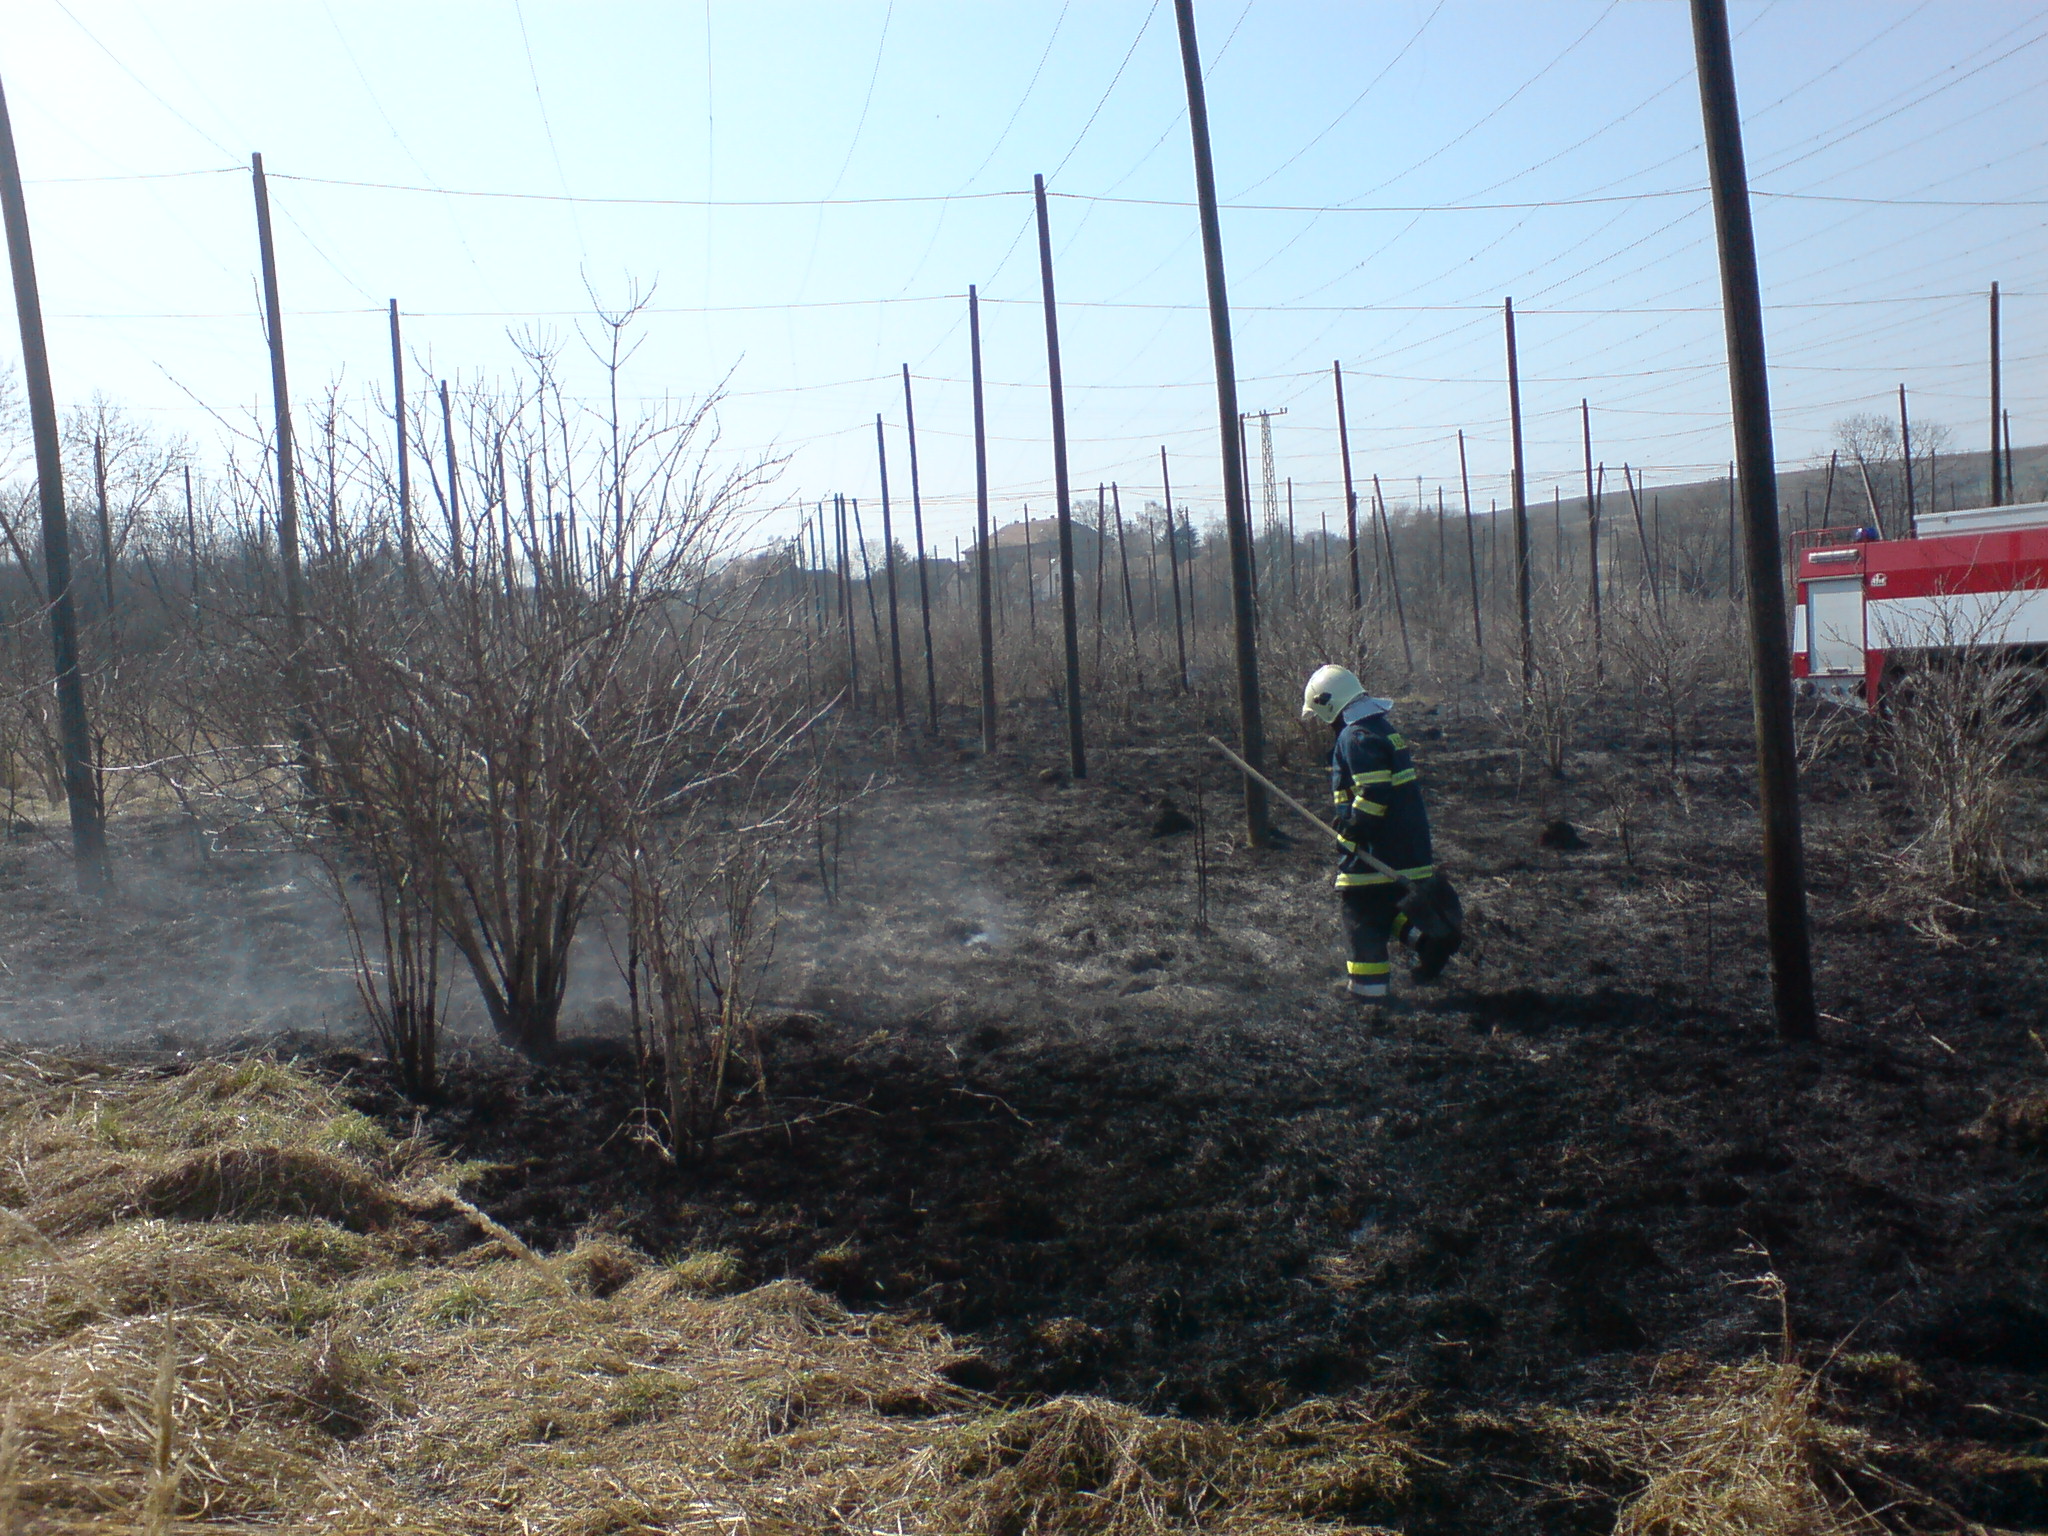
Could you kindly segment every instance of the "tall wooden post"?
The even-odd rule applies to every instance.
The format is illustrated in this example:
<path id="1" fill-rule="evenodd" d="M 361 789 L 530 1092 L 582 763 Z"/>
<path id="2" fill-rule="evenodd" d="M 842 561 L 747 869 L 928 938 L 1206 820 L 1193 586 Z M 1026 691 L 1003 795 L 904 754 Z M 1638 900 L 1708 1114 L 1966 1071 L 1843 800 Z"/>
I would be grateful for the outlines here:
<path id="1" fill-rule="evenodd" d="M 1589 402 L 1582 397 L 1581 407 L 1585 473 L 1585 487 L 1590 580 L 1589 587 L 1589 604 L 1596 676 L 1601 675 L 1604 664 L 1602 656 L 1602 621 L 1599 555 L 1600 511 L 1591 446 Z"/>
<path id="2" fill-rule="evenodd" d="M 1104 588 L 1106 568 L 1106 486 L 1099 482 L 1095 517 L 1096 549 L 1094 593 L 1095 662 L 1099 678 L 1102 662 L 1104 635 Z"/>
<path id="3" fill-rule="evenodd" d="M 2005 484 L 2002 472 L 2000 446 L 2001 399 L 2002 393 L 2000 327 L 2000 290 L 1998 282 L 1991 283 L 1989 298 L 1989 379 L 1991 436 L 1990 445 L 1989 506 L 2004 505 L 2011 487 Z"/>
<path id="4" fill-rule="evenodd" d="M 1242 481 L 1243 466 L 1237 429 L 1239 418 L 1233 349 L 1205 93 L 1191 0 L 1174 0 L 1188 104 L 1216 375 L 1224 489 L 1231 556 L 1241 755 L 1254 769 L 1263 770 L 1265 763 L 1262 706 L 1259 687 L 1255 604 L 1252 590 L 1250 533 Z M 1264 787 L 1247 774 L 1243 778 L 1246 837 L 1255 847 L 1270 841 L 1269 811 Z"/>
<path id="5" fill-rule="evenodd" d="M 252 155 L 252 175 L 256 209 L 272 382 L 278 485 L 278 536 L 286 599 L 288 636 L 296 667 L 300 666 L 306 613 L 300 557 L 299 507 L 280 300 L 270 206 L 261 154 Z"/>
<path id="6" fill-rule="evenodd" d="M 879 413 L 874 417 L 880 482 L 887 612 L 889 621 L 889 645 L 895 712 L 899 728 L 907 724 L 901 657 L 895 547 L 883 420 Z"/>
<path id="7" fill-rule="evenodd" d="M 1358 543 L 1357 502 L 1348 437 L 1348 429 L 1340 361 L 1333 361 L 1333 376 L 1346 511 L 1346 525 L 1350 581 L 1351 605 L 1354 613 L 1362 612 L 1363 596 Z"/>
<path id="8" fill-rule="evenodd" d="M 1639 547 L 1645 578 L 1652 597 L 1653 605 L 1661 617 L 1663 607 L 1663 594 L 1651 536 L 1644 519 L 1640 492 L 1629 465 L 1624 463 L 1624 476 L 1635 524 L 1638 530 Z"/>
<path id="9" fill-rule="evenodd" d="M 1483 668 L 1484 638 L 1473 509 L 1464 433 L 1460 428 L 1457 434 L 1461 483 L 1475 646 Z"/>
<path id="10" fill-rule="evenodd" d="M 258 232 L 272 388 L 278 495 L 277 526 L 285 602 L 287 642 L 287 687 L 293 706 L 290 724 L 300 778 L 309 801 L 317 796 L 317 772 L 305 655 L 307 606 L 301 566 L 298 487 L 275 248 L 267 183 L 260 154 L 252 154 L 251 167 Z"/>
<path id="11" fill-rule="evenodd" d="M 1289 561 L 1289 603 L 1298 609 L 1299 597 L 1298 544 L 1292 482 L 1290 474 L 1286 479 L 1286 512 Z"/>
<path id="12" fill-rule="evenodd" d="M 906 362 L 902 367 L 906 417 L 906 428 L 912 491 L 914 530 L 918 546 L 917 567 L 924 657 L 927 682 L 928 732 L 936 736 L 938 729 L 938 707 L 931 621 L 931 605 L 924 526 L 922 519 L 919 465 L 910 373 Z"/>
<path id="13" fill-rule="evenodd" d="M 1737 476 L 1736 465 L 1730 461 L 1726 481 L 1726 518 L 1727 594 L 1732 603 L 1737 597 L 1737 550 L 1738 546 L 1737 489 Z"/>
<path id="14" fill-rule="evenodd" d="M 465 571 L 465 557 L 459 484 L 459 474 L 452 417 L 452 406 L 447 381 L 441 380 L 438 389 L 439 401 L 444 430 L 445 471 L 447 480 L 446 508 L 451 550 L 450 563 L 453 574 L 459 579 Z"/>
<path id="15" fill-rule="evenodd" d="M 1788 1039 L 1808 1040 L 1817 1034 L 1797 773 L 1788 623 L 1782 582 L 1775 468 L 1759 283 L 1725 0 L 1690 0 L 1721 269 L 1735 439 L 1742 482 L 1753 698 L 1765 870 L 1766 920 L 1779 1032 Z"/>
<path id="16" fill-rule="evenodd" d="M 410 456 L 405 407 L 404 365 L 399 307 L 396 298 L 387 301 L 392 365 L 394 430 L 396 452 L 397 508 L 399 527 L 401 568 L 408 593 L 416 595 L 417 580 L 415 535 L 412 516 Z"/>
<path id="17" fill-rule="evenodd" d="M 1186 638 L 1183 623 L 1178 537 L 1166 450 L 1163 444 L 1159 450 L 1165 506 L 1165 521 L 1169 558 L 1180 688 L 1185 693 L 1190 685 L 1188 671 Z"/>
<path id="18" fill-rule="evenodd" d="M 193 490 L 191 465 L 182 465 L 186 530 L 187 534 L 190 590 L 194 622 L 200 618 L 200 573 L 195 502 Z"/>
<path id="19" fill-rule="evenodd" d="M 852 593 L 852 578 L 846 500 L 843 494 L 834 494 L 834 508 L 838 571 L 838 586 L 841 614 L 844 621 L 848 657 L 850 701 L 855 708 L 859 707 L 860 697 L 857 619 Z"/>
<path id="20" fill-rule="evenodd" d="M 119 650 L 119 616 L 116 604 L 116 558 L 107 483 L 104 436 L 96 431 L 93 441 L 93 457 L 95 492 L 95 511 L 98 535 L 104 615 L 108 628 L 110 650 L 117 655 Z"/>
<path id="21" fill-rule="evenodd" d="M 1049 223 L 1043 175 L 1033 176 L 1047 349 L 1060 566 L 1066 702 L 1070 771 L 1075 779 L 1085 778 L 1086 772 L 1074 566 L 1074 549 L 1063 390 Z"/>
<path id="22" fill-rule="evenodd" d="M 1391 520 L 1384 499 L 1379 477 L 1376 473 L 1373 477 L 1373 489 L 1375 514 L 1383 541 L 1389 584 L 1396 611 L 1398 629 L 1402 643 L 1405 669 L 1411 676 L 1413 671 L 1413 658 L 1391 528 Z"/>
<path id="23" fill-rule="evenodd" d="M 980 655 L 980 699 L 983 752 L 992 755 L 996 746 L 997 706 L 993 654 L 994 646 L 992 568 L 994 552 L 990 526 L 983 376 L 977 290 L 969 285 L 969 310 L 973 430 L 974 444 L 978 555 L 978 632 Z"/>
<path id="24" fill-rule="evenodd" d="M 1138 672 L 1138 684 L 1142 688 L 1142 659 L 1139 648 L 1139 636 L 1135 616 L 1135 606 L 1130 571 L 1124 521 L 1121 515 L 1120 488 L 1113 482 L 1110 487 L 1119 552 L 1120 573 L 1127 624 L 1133 647 L 1133 666 Z"/>
<path id="25" fill-rule="evenodd" d="M 1898 387 L 1898 394 L 1904 486 L 1906 501 L 1906 522 L 1899 531 L 1901 537 L 1910 537 L 1917 512 L 1912 445 L 1910 433 L 1906 386 L 1902 382 Z"/>
<path id="26" fill-rule="evenodd" d="M 1526 497 L 1525 466 L 1518 356 L 1512 299 L 1504 300 L 1504 309 L 1512 456 L 1512 500 L 1515 570 L 1520 646 L 1521 679 L 1525 704 L 1533 687 L 1533 634 L 1530 547 Z"/>
<path id="27" fill-rule="evenodd" d="M 0 214 L 4 220 L 21 343 L 35 463 L 62 769 L 71 829 L 75 877 L 82 896 L 103 896 L 110 886 L 103 810 L 98 790 L 79 659 L 67 510 L 63 491 L 61 442 L 24 193 L 4 92 L 0 92 Z"/>

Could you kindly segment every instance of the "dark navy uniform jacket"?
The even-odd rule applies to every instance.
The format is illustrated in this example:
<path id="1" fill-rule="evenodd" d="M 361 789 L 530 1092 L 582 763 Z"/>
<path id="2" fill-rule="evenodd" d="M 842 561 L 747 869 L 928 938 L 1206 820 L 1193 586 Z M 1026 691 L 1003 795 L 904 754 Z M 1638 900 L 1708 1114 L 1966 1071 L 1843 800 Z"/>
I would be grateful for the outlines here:
<path id="1" fill-rule="evenodd" d="M 1371 827 L 1363 841 L 1346 846 L 1365 849 L 1409 879 L 1424 879 L 1433 874 L 1433 854 L 1428 816 L 1406 740 L 1393 727 L 1389 714 L 1381 711 L 1346 724 L 1336 735 L 1331 756 L 1333 794 L 1336 805 L 1353 809 Z M 1349 853 L 1340 864 L 1335 885 L 1346 888 L 1391 884 L 1391 880 Z"/>

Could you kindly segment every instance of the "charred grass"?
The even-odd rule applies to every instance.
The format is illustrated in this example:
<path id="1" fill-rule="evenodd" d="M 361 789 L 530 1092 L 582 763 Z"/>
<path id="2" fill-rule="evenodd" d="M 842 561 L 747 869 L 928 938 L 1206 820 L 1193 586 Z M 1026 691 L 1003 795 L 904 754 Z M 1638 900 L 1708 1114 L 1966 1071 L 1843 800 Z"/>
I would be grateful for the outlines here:
<path id="1" fill-rule="evenodd" d="M 2023 895 L 1962 901 L 1903 883 L 1886 896 L 1870 823 L 1911 814 L 1853 753 L 1815 767 L 1813 857 L 1829 1035 L 1818 1048 L 1781 1047 L 1768 1027 L 1741 739 L 1733 711 L 1672 770 L 1661 747 L 1599 732 L 1564 783 L 1543 780 L 1489 726 L 1410 706 L 1444 854 L 1475 920 L 1449 985 L 1386 1017 L 1351 1014 L 1330 995 L 1336 932 L 1319 848 L 1233 848 L 1228 781 L 1190 761 L 1168 721 L 1120 726 L 1081 785 L 1062 781 L 1048 719 L 989 764 L 927 752 L 867 805 L 832 885 L 798 891 L 767 1080 L 705 1162 L 677 1170 L 631 1132 L 649 1089 L 620 1054 L 543 1070 L 477 1061 L 424 1113 L 395 1099 L 361 1058 L 124 1068 L 44 1056 L 9 1058 L 0 1085 L 0 1252 L 9 1298 L 0 1339 L 0 1502 L 34 1531 L 232 1524 L 329 1530 L 1149 1532 L 1349 1530 L 1684 1533 L 2014 1529 L 2047 1523 L 2048 1306 L 2040 1292 L 2048 1056 L 2038 1044 L 2040 915 Z M 1165 794 L 1206 820 L 1210 926 L 1197 932 L 1193 835 L 1152 836 Z M 1586 847 L 1538 846 L 1565 817 Z M 1312 788 L 1306 743 L 1283 770 Z"/>

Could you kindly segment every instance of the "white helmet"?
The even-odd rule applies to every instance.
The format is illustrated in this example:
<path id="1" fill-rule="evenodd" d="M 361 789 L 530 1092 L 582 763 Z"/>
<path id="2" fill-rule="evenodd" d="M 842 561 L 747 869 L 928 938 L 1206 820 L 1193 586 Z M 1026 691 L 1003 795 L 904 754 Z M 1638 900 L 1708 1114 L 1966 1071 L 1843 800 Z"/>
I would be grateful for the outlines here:
<path id="1" fill-rule="evenodd" d="M 1328 725 L 1334 725 L 1344 709 L 1366 692 L 1355 673 L 1332 664 L 1326 664 L 1315 671 L 1306 685 L 1301 719 L 1305 724 L 1316 720 Z"/>

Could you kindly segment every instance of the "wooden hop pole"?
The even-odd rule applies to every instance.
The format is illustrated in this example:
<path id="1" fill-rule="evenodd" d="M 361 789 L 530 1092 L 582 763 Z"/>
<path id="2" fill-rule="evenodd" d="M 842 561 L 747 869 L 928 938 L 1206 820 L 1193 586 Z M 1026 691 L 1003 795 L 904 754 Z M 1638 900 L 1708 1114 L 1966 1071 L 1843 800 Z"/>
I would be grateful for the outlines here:
<path id="1" fill-rule="evenodd" d="M 388 300 L 388 312 L 393 384 L 393 410 L 396 452 L 397 508 L 399 523 L 401 567 L 408 595 L 416 597 L 417 582 L 415 537 L 412 518 L 410 453 L 405 412 L 405 386 L 400 314 L 397 299 Z"/>
<path id="2" fill-rule="evenodd" d="M 1512 480 L 1511 485 L 1522 691 L 1526 705 L 1533 687 L 1533 638 L 1531 570 L 1518 354 L 1512 298 L 1504 300 L 1504 313 L 1511 435 Z"/>
<path id="3" fill-rule="evenodd" d="M 1346 511 L 1346 528 L 1349 565 L 1351 605 L 1355 614 L 1363 610 L 1363 595 L 1358 544 L 1357 501 L 1348 436 L 1341 363 L 1333 361 L 1333 376 Z"/>
<path id="4" fill-rule="evenodd" d="M 924 526 L 922 518 L 920 476 L 910 373 L 907 363 L 902 366 L 906 416 L 906 428 L 913 507 L 914 531 L 918 546 L 917 567 L 925 667 L 927 682 L 928 733 L 935 735 L 938 731 L 938 706 L 931 620 L 931 605 Z"/>
<path id="5" fill-rule="evenodd" d="M 907 724 L 901 656 L 895 550 L 883 420 L 879 412 L 874 419 L 879 469 L 887 612 L 889 621 L 889 648 L 895 711 L 898 727 Z"/>
<path id="6" fill-rule="evenodd" d="M 1230 543 L 1241 755 L 1256 770 L 1264 770 L 1264 739 L 1258 669 L 1255 605 L 1251 582 L 1251 550 L 1244 490 L 1234 358 L 1205 94 L 1192 0 L 1174 0 L 1189 112 L 1216 377 L 1226 516 Z M 1256 847 L 1270 842 L 1270 820 L 1265 790 L 1252 775 L 1243 776 L 1246 837 Z"/>
<path id="7" fill-rule="evenodd" d="M 1482 668 L 1484 663 L 1484 640 L 1474 518 L 1464 433 L 1460 428 L 1457 435 L 1471 602 L 1476 651 Z"/>
<path id="8" fill-rule="evenodd" d="M 1589 567 L 1589 605 L 1596 676 L 1604 676 L 1600 573 L 1599 558 L 1600 512 L 1592 453 L 1589 401 L 1583 398 L 1581 404 Z"/>
<path id="9" fill-rule="evenodd" d="M 993 657 L 994 650 L 992 569 L 993 549 L 990 527 L 983 377 L 977 290 L 970 284 L 969 301 L 972 400 L 978 548 L 978 632 L 980 655 L 980 697 L 983 752 L 992 755 L 996 746 L 997 705 Z"/>
<path id="10" fill-rule="evenodd" d="M 67 510 L 63 491 L 61 442 L 23 186 L 4 91 L 0 91 L 0 215 L 4 220 L 21 343 L 35 463 L 62 770 L 70 821 L 75 877 L 82 896 L 103 896 L 110 887 L 103 809 L 98 791 L 79 657 Z"/>
<path id="11" fill-rule="evenodd" d="M 1813 1040 L 1817 1027 L 1797 776 L 1789 638 L 1781 570 L 1776 479 L 1760 292 L 1725 0 L 1690 0 L 1720 262 L 1735 438 L 1742 482 L 1753 701 L 1765 870 L 1766 919 L 1778 1029 L 1789 1040 Z"/>
<path id="12" fill-rule="evenodd" d="M 2005 484 L 2001 469 L 2000 439 L 2001 403 L 2000 288 L 1996 281 L 1991 284 L 1989 296 L 1989 381 L 1991 434 L 1990 451 L 1990 487 L 1989 506 L 1999 506 L 2005 504 L 2010 487 Z"/>
<path id="13" fill-rule="evenodd" d="M 1033 176 L 1047 349 L 1061 583 L 1061 595 L 1070 773 L 1078 780 L 1087 776 L 1083 721 L 1074 566 L 1074 548 L 1063 392 L 1049 222 L 1043 175 Z"/>
<path id="14" fill-rule="evenodd" d="M 1180 687 L 1183 692 L 1188 691 L 1190 684 L 1188 672 L 1186 637 L 1183 622 L 1180 568 L 1178 553 L 1178 530 L 1175 517 L 1166 449 L 1162 444 L 1160 452 L 1163 492 L 1165 499 L 1165 522 L 1167 537 Z M 1191 570 L 1189 580 L 1191 594 L 1193 577 Z"/>

